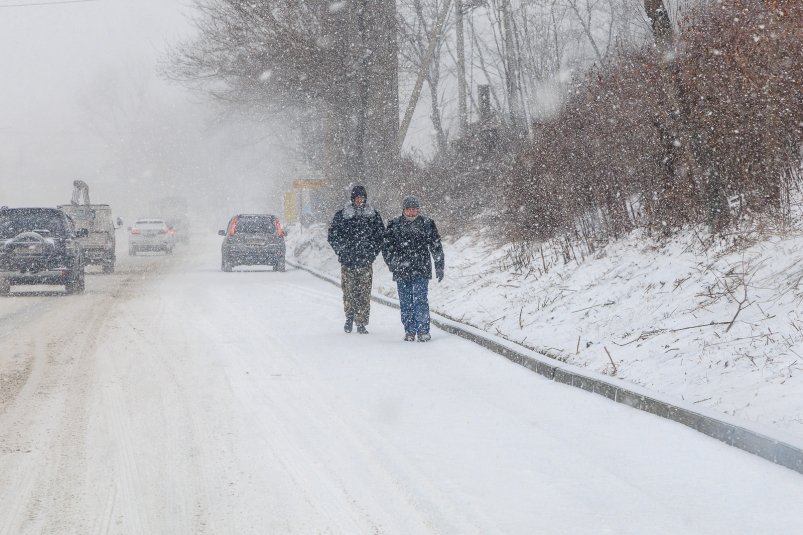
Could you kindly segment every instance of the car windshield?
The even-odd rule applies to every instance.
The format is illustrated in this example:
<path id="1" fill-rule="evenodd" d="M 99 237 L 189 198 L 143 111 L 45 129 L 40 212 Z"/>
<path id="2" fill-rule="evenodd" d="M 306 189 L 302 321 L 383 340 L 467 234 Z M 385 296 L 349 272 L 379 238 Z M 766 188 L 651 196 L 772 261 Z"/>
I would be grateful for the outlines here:
<path id="1" fill-rule="evenodd" d="M 271 216 L 239 216 L 237 220 L 236 231 L 238 233 L 261 234 L 273 234 L 277 231 Z"/>
<path id="2" fill-rule="evenodd" d="M 0 238 L 5 239 L 13 238 L 23 232 L 37 232 L 44 235 L 58 235 L 64 233 L 64 218 L 58 211 L 52 210 L 39 210 L 13 209 L 0 212 Z"/>

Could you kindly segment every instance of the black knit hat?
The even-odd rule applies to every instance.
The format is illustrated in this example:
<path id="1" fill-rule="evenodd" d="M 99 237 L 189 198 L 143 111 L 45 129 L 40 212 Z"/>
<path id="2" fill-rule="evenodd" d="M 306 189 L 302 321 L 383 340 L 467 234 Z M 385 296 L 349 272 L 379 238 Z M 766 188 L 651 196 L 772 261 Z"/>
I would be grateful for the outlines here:
<path id="1" fill-rule="evenodd" d="M 367 200 L 367 192 L 365 187 L 361 185 L 356 185 L 352 188 L 351 195 L 351 200 L 352 202 L 357 198 L 355 197 L 361 196 Z"/>
<path id="2" fill-rule="evenodd" d="M 402 205 L 403 209 L 412 208 L 421 208 L 417 198 L 413 195 L 409 195 L 404 198 Z"/>

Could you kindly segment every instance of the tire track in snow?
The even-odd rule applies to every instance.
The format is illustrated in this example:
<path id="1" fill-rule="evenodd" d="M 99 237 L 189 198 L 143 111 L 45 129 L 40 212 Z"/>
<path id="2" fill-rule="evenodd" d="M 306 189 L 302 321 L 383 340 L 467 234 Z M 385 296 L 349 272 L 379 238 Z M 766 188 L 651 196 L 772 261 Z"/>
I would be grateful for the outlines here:
<path id="1" fill-rule="evenodd" d="M 79 328 L 74 331 L 69 329 L 61 339 L 48 342 L 46 352 L 48 376 L 40 385 L 49 390 L 60 405 L 55 416 L 59 424 L 50 448 L 51 452 L 34 491 L 36 501 L 29 508 L 30 515 L 47 520 L 43 527 L 45 533 L 88 532 L 86 520 L 81 513 L 80 503 L 86 491 L 86 438 L 88 422 L 89 399 L 96 384 L 94 371 L 96 360 L 99 356 L 96 350 L 101 331 L 116 304 L 114 300 L 107 298 L 88 307 L 78 322 Z"/>
<path id="2" fill-rule="evenodd" d="M 35 468 L 36 462 L 32 455 L 34 439 L 28 436 L 24 437 L 19 433 L 0 432 L 0 454 L 5 462 L 0 467 L 0 481 L 15 481 L 13 488 L 0 488 L 0 503 L 4 504 L 0 526 L 0 535 L 15 535 L 20 532 L 20 527 L 36 482 L 37 472 Z M 0 430 L 8 430 L 16 428 L 28 428 L 30 421 L 26 413 L 13 418 L 8 406 L 4 406 L 4 410 L 0 417 Z M 26 346 L 30 352 L 26 358 L 32 362 L 31 374 L 40 374 L 43 359 L 35 357 L 39 352 L 38 345 L 34 339 L 25 341 Z M 13 399 L 18 400 L 24 388 L 20 388 Z M 27 381 L 24 386 L 30 387 Z"/>
<path id="3" fill-rule="evenodd" d="M 30 312 L 16 326 L 13 338 L 0 338 L 0 350 L 4 353 L 10 347 L 32 363 L 26 379 L 3 403 L 0 420 L 0 477 L 6 483 L 0 490 L 0 502 L 5 505 L 0 511 L 0 534 L 89 532 L 88 520 L 81 516 L 80 506 L 85 494 L 87 408 L 93 381 L 97 342 L 102 327 L 122 293 L 114 287 L 115 283 L 135 284 L 139 272 L 132 272 L 89 279 L 86 294 L 71 296 L 54 296 L 23 308 Z M 26 296 L 11 298 L 25 300 Z"/>
<path id="4" fill-rule="evenodd" d="M 115 445 L 115 456 L 108 466 L 117 492 L 112 514 L 117 524 L 128 526 L 132 533 L 150 533 L 166 529 L 178 533 L 204 533 L 199 525 L 190 523 L 188 511 L 206 509 L 199 472 L 210 463 L 197 455 L 198 440 L 188 423 L 192 412 L 192 398 L 183 388 L 183 379 L 176 373 L 173 358 L 182 358 L 180 352 L 172 352 L 165 342 L 165 333 L 161 327 L 165 321 L 165 306 L 153 300 L 149 294 L 128 302 L 126 317 L 115 320 L 110 326 L 116 333 L 110 349 L 123 347 L 113 362 L 105 363 L 100 375 L 111 383 L 103 388 L 103 400 L 95 407 L 100 414 L 95 418 L 106 422 Z"/>

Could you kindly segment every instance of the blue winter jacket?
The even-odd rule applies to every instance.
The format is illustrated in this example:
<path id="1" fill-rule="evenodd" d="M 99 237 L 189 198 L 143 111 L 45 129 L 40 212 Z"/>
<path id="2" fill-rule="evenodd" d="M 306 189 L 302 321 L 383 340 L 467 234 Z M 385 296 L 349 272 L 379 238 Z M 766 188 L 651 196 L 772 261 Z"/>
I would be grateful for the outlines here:
<path id="1" fill-rule="evenodd" d="M 393 280 L 406 280 L 418 277 L 432 278 L 432 264 L 430 256 L 434 259 L 436 273 L 443 273 L 444 267 L 444 255 L 439 233 L 433 220 L 424 216 L 420 215 L 411 221 L 402 216 L 390 220 L 386 229 L 382 247 L 383 257 L 393 275 Z"/>

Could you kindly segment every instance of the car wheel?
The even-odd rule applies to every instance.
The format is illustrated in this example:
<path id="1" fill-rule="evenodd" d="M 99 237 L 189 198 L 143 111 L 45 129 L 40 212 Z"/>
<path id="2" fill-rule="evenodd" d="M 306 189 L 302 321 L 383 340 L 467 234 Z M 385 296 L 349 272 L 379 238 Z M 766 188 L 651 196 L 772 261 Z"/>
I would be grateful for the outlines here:
<path id="1" fill-rule="evenodd" d="M 0 278 L 0 296 L 8 296 L 10 295 L 10 291 L 11 285 L 9 280 L 5 278 Z"/>
<path id="2" fill-rule="evenodd" d="M 74 272 L 70 274 L 70 278 L 65 285 L 65 289 L 68 294 L 74 294 L 83 292 L 85 289 L 85 275 L 84 270 L 82 265 L 81 267 L 77 268 Z"/>
<path id="3" fill-rule="evenodd" d="M 283 256 L 281 259 L 277 260 L 277 261 L 274 265 L 274 271 L 283 272 L 286 270 L 285 260 Z"/>
<path id="4" fill-rule="evenodd" d="M 233 267 L 231 263 L 226 256 L 222 257 L 221 267 L 222 271 L 227 272 L 231 272 Z"/>

